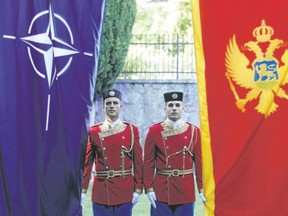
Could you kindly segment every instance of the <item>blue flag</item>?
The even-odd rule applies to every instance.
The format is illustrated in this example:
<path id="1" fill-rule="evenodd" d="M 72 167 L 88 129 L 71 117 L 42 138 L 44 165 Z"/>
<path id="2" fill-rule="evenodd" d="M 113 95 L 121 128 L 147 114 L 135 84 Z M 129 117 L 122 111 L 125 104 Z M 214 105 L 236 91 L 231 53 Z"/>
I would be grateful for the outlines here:
<path id="1" fill-rule="evenodd" d="M 64 216 L 81 215 L 80 197 L 81 191 L 81 183 L 89 120 L 89 115 L 91 110 L 96 79 L 103 19 L 105 6 L 105 0 L 89 0 L 85 1 L 73 0 L 50 1 L 46 0 L 1 0 L 0 9 L 0 124 L 0 215 L 18 216 L 38 216 L 42 215 L 53 216 L 59 215 Z"/>

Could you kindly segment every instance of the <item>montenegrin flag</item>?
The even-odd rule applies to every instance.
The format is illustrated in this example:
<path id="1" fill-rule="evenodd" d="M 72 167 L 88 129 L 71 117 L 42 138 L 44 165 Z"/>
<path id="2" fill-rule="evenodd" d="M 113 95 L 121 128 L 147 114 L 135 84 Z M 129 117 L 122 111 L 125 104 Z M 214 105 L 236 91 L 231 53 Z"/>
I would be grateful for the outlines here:
<path id="1" fill-rule="evenodd" d="M 207 200 L 204 206 L 206 216 L 288 216 L 288 131 L 288 6 L 287 0 L 217 0 L 191 0 L 195 43 L 196 62 L 198 82 L 200 111 L 200 119 L 202 138 L 204 189 Z"/>
<path id="2" fill-rule="evenodd" d="M 0 0 L 0 7 L 0 167 L 0 216 L 75 216 L 82 215 L 81 201 L 81 186 L 90 112 L 92 105 L 96 79 L 102 28 L 104 14 L 105 0 Z"/>

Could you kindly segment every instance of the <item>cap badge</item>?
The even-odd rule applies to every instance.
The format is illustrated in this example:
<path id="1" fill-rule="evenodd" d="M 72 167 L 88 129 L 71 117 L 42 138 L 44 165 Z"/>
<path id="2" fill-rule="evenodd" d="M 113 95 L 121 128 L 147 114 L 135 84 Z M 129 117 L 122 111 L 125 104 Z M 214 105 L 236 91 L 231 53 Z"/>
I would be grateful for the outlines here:
<path id="1" fill-rule="evenodd" d="M 110 91 L 109 94 L 109 96 L 113 96 L 111 97 L 115 96 L 115 92 L 114 91 Z"/>
<path id="2" fill-rule="evenodd" d="M 178 98 L 178 94 L 177 93 L 173 93 L 171 97 L 175 100 L 176 99 Z"/>

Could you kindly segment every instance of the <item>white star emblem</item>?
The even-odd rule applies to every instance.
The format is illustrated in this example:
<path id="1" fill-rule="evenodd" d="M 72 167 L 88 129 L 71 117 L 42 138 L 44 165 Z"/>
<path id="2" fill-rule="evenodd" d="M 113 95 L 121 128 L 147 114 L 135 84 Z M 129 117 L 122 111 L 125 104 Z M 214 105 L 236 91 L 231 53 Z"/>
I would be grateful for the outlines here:
<path id="1" fill-rule="evenodd" d="M 79 53 L 77 49 L 73 47 L 74 43 L 73 35 L 71 30 L 68 24 L 63 17 L 58 14 L 53 12 L 51 5 L 50 4 L 49 10 L 43 11 L 35 15 L 30 24 L 28 31 L 29 36 L 22 37 L 21 40 L 27 44 L 28 55 L 34 70 L 39 76 L 47 80 L 49 89 L 52 87 L 54 80 L 63 74 L 68 68 L 71 63 L 73 58 L 72 56 Z M 34 26 L 36 21 L 42 16 L 49 14 L 49 20 L 48 25 L 45 32 L 37 34 L 30 35 Z M 55 24 L 56 19 L 60 21 L 64 26 L 69 36 L 69 42 L 66 42 L 57 36 L 55 32 L 56 31 Z M 33 49 L 37 53 L 43 56 L 45 68 L 42 65 L 40 68 L 36 65 L 36 61 L 34 61 L 31 49 Z M 48 131 L 49 122 L 50 104 L 50 94 L 48 94 L 47 99 L 46 124 L 45 130 Z M 55 60 L 61 57 L 68 57 L 67 62 L 59 68 L 56 67 Z M 15 41 L 16 37 L 12 35 L 3 35 L 3 38 L 8 39 L 14 39 Z M 84 55 L 88 56 L 93 57 L 93 52 L 83 52 Z"/>
<path id="2" fill-rule="evenodd" d="M 28 50 L 30 60 L 35 71 L 38 75 L 42 77 L 47 79 L 49 87 L 51 87 L 56 76 L 59 76 L 64 73 L 67 68 L 70 64 L 72 60 L 72 57 L 70 57 L 65 67 L 61 69 L 58 73 L 56 67 L 53 68 L 54 62 L 54 58 L 65 56 L 70 56 L 79 53 L 73 46 L 69 44 L 58 38 L 55 34 L 55 28 L 53 20 L 53 16 L 59 19 L 65 24 L 67 23 L 62 17 L 56 14 L 53 14 L 52 10 L 50 5 L 49 11 L 45 11 L 40 13 L 35 16 L 30 25 L 28 33 L 30 33 L 34 23 L 37 19 L 39 17 L 49 12 L 49 21 L 48 26 L 46 32 L 38 34 L 28 36 L 20 38 L 29 45 Z M 38 52 L 43 55 L 45 64 L 46 76 L 42 72 L 38 70 L 34 63 L 31 53 L 30 47 Z M 48 45 L 48 49 L 44 49 L 38 45 Z M 70 34 L 71 40 L 73 44 L 73 36 L 74 35 Z M 65 25 L 69 31 L 71 33 L 69 26 Z"/>

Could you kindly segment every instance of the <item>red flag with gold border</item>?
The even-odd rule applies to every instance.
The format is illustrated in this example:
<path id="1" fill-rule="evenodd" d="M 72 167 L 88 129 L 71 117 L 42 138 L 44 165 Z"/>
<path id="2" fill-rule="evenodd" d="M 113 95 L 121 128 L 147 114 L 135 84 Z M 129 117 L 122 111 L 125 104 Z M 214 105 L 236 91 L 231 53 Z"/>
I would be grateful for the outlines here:
<path id="1" fill-rule="evenodd" d="M 268 216 L 272 215 L 283 216 L 288 215 L 288 195 L 287 191 L 288 181 L 287 137 L 286 126 L 288 118 L 288 78 L 287 74 L 288 62 L 288 2 L 283 0 L 274 1 L 270 0 L 259 1 L 217 0 L 191 0 L 195 42 L 196 63 L 198 82 L 203 155 L 203 165 L 204 189 L 207 200 L 205 207 L 205 216 Z"/>

